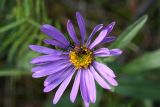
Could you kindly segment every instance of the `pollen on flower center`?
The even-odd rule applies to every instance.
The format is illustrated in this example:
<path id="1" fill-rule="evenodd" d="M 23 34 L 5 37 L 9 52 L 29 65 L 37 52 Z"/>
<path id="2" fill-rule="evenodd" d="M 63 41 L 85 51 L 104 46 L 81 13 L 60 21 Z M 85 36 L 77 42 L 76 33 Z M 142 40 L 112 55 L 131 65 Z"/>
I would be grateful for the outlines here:
<path id="1" fill-rule="evenodd" d="M 70 57 L 70 61 L 76 68 L 77 69 L 82 68 L 86 68 L 92 63 L 93 59 L 93 55 L 91 51 L 87 48 L 83 46 L 74 46 L 76 47 L 72 50 L 71 50 L 69 55 Z"/>

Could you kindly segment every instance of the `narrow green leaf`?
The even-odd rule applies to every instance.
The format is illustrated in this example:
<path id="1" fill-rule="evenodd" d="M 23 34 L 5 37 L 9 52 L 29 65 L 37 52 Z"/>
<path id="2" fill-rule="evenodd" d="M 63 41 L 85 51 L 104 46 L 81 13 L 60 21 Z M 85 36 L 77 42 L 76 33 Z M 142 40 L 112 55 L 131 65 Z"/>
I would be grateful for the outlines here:
<path id="1" fill-rule="evenodd" d="M 2 41 L 4 42 L 1 43 L 0 52 L 1 52 L 11 44 L 15 39 L 17 35 L 17 33 L 16 32 L 12 32 L 12 35 L 6 39 Z M 7 36 L 8 36 L 8 35 L 7 34 Z"/>
<path id="2" fill-rule="evenodd" d="M 41 25 L 35 21 L 31 19 L 26 20 L 32 25 L 38 28 L 39 29 Z"/>
<path id="3" fill-rule="evenodd" d="M 28 17 L 29 16 L 31 11 L 30 12 L 31 6 L 30 8 L 29 0 L 24 0 L 23 5 L 24 5 L 23 9 L 24 7 L 24 12 L 26 17 Z"/>
<path id="4" fill-rule="evenodd" d="M 24 27 L 19 27 L 21 28 L 17 31 L 12 32 L 9 34 L 5 36 L 8 36 L 7 39 L 3 40 L 3 41 L 0 45 L 1 45 L 0 50 L 1 53 L 4 49 L 5 51 L 5 47 L 6 48 L 10 45 L 16 40 L 18 40 L 16 39 L 20 37 L 19 36 L 25 32 L 26 28 Z"/>
<path id="5" fill-rule="evenodd" d="M 41 4 L 41 9 L 42 7 L 41 13 L 43 21 L 47 23 L 51 23 L 51 20 L 48 18 L 45 6 L 45 1 L 40 0 L 42 1 Z"/>
<path id="6" fill-rule="evenodd" d="M 19 58 L 25 54 L 26 50 L 28 50 L 28 48 L 29 44 L 33 41 L 38 34 L 37 35 L 38 30 L 35 30 L 32 35 L 31 33 L 30 36 L 27 40 L 23 42 L 23 46 L 19 48 L 18 57 Z"/>
<path id="7" fill-rule="evenodd" d="M 15 22 L 9 24 L 1 28 L 0 29 L 0 33 L 5 32 L 8 30 L 9 30 L 18 26 L 22 24 L 26 21 L 26 19 L 23 19 L 19 20 Z"/>
<path id="8" fill-rule="evenodd" d="M 40 0 L 36 0 L 36 6 L 35 4 L 36 8 L 35 7 L 36 11 L 35 9 L 36 13 L 37 16 L 40 15 L 41 7 L 39 6 L 41 6 L 40 2 L 42 1 Z"/>
<path id="9" fill-rule="evenodd" d="M 27 75 L 31 75 L 31 72 L 30 71 L 26 72 L 28 71 L 22 71 L 14 69 L 1 69 L 0 72 L 0 76 L 16 76 Z"/>
<path id="10" fill-rule="evenodd" d="M 15 59 L 15 54 L 16 54 L 19 47 L 22 46 L 23 46 L 23 40 L 24 42 L 27 38 L 29 34 L 32 30 L 32 28 L 31 26 L 28 30 L 27 28 L 27 32 L 26 30 L 23 36 L 22 34 L 18 39 L 19 40 L 15 41 L 13 45 L 12 46 L 12 47 L 9 52 L 8 56 L 8 60 L 10 63 L 13 59 L 14 57 Z"/>
<path id="11" fill-rule="evenodd" d="M 142 56 L 135 59 L 123 67 L 122 66 L 122 70 L 123 72 L 132 73 L 138 73 L 144 71 L 148 71 L 152 69 L 159 68 L 160 68 L 160 56 L 159 58 L 160 54 L 160 50 L 156 50 L 156 51 L 149 53 L 145 54 Z"/>
<path id="12" fill-rule="evenodd" d="M 142 99 L 147 99 L 145 98 L 157 100 L 160 99 L 159 95 L 160 97 L 160 90 L 159 92 L 160 88 L 158 88 L 154 86 L 153 87 L 149 85 L 147 86 L 143 86 L 143 83 L 141 87 L 133 86 L 129 85 L 131 86 L 121 86 L 117 87 L 117 92 L 123 95 L 128 96 L 129 96 Z"/>
<path id="13" fill-rule="evenodd" d="M 134 37 L 135 37 L 138 32 L 143 26 L 147 20 L 148 16 L 146 15 L 143 16 L 134 23 L 127 28 L 117 39 L 111 46 L 111 48 L 116 48 L 114 47 L 118 48 L 122 48 L 121 49 L 126 47 L 128 44 L 129 43 L 131 42 Z"/>
<path id="14" fill-rule="evenodd" d="M 145 77 L 139 76 L 132 76 L 124 77 L 125 76 L 121 77 L 118 81 L 119 81 L 119 87 L 118 85 L 115 89 L 115 91 L 118 93 L 125 96 L 128 96 L 141 99 L 147 99 L 160 100 L 160 85 L 158 85 L 156 84 L 160 82 L 158 81 L 153 81 L 145 79 Z"/>

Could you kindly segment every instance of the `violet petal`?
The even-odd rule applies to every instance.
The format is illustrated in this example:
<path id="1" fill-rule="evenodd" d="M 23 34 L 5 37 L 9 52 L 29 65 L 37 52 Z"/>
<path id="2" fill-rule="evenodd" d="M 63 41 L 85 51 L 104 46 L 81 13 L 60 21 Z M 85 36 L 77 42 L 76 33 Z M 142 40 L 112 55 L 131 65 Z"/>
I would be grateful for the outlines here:
<path id="1" fill-rule="evenodd" d="M 99 85 L 105 89 L 111 89 L 111 88 L 107 82 L 106 83 L 104 79 L 103 81 L 103 79 L 95 70 L 92 66 L 90 66 L 90 70 L 93 75 L 95 79 L 98 83 Z"/>
<path id="2" fill-rule="evenodd" d="M 105 36 L 109 36 L 108 35 L 113 29 L 116 23 L 114 20 L 113 22 L 112 22 L 104 28 L 108 28 L 108 34 Z"/>
<path id="3" fill-rule="evenodd" d="M 55 77 L 57 78 L 53 80 L 49 80 L 46 85 L 44 89 L 44 92 L 48 92 L 52 90 L 58 86 L 62 81 L 70 75 L 71 75 L 73 71 L 73 67 L 72 67 L 68 69 L 67 68 L 66 73 L 62 72 L 65 73 L 60 76 L 56 75 L 54 75 L 59 77 Z"/>
<path id="4" fill-rule="evenodd" d="M 114 25 L 115 25 L 115 22 L 113 22 L 110 24 L 101 31 L 97 38 L 93 41 L 89 47 L 91 50 L 93 48 L 102 42 L 105 37 L 108 36 L 108 35 L 111 31 L 112 30 Z"/>
<path id="5" fill-rule="evenodd" d="M 110 56 L 117 56 L 121 54 L 122 54 L 122 50 L 118 49 L 111 49 L 110 52 Z"/>
<path id="6" fill-rule="evenodd" d="M 104 29 L 103 29 L 95 40 L 90 44 L 89 48 L 92 49 L 93 48 L 100 43 L 101 43 L 101 42 L 105 37 L 108 32 L 108 28 Z"/>
<path id="7" fill-rule="evenodd" d="M 84 103 L 85 107 L 89 107 L 89 105 L 90 103 L 85 100 L 84 99 Z"/>
<path id="8" fill-rule="evenodd" d="M 85 75 L 86 85 L 88 92 L 90 100 L 92 103 L 95 103 L 96 99 L 96 91 L 94 78 L 92 74 L 90 73 L 89 69 L 85 71 Z"/>
<path id="9" fill-rule="evenodd" d="M 68 60 L 67 59 L 69 60 L 69 57 L 67 56 L 63 56 L 49 55 L 42 55 L 44 56 L 39 56 L 35 58 L 34 57 L 31 61 L 32 64 L 42 63 L 47 62 L 51 62 L 63 59 L 66 60 L 64 59 Z"/>
<path id="10" fill-rule="evenodd" d="M 56 46 L 60 48 L 66 49 L 66 46 L 58 41 L 50 39 L 45 39 L 44 42 L 46 44 L 53 45 L 51 46 Z"/>
<path id="11" fill-rule="evenodd" d="M 44 84 L 45 87 L 51 84 L 52 82 L 53 81 L 54 81 L 61 77 L 61 76 L 66 70 L 65 68 L 64 70 L 54 73 L 50 75 L 45 79 Z"/>
<path id="12" fill-rule="evenodd" d="M 81 39 L 82 44 L 84 44 L 86 36 L 86 28 L 84 19 L 80 13 L 78 12 L 76 12 L 76 16 L 79 28 L 80 29 Z"/>
<path id="13" fill-rule="evenodd" d="M 113 56 L 117 56 L 123 53 L 122 52 L 120 49 L 112 49 L 108 51 L 110 52 L 109 53 L 107 52 L 101 52 L 103 51 L 99 52 L 94 52 L 94 56 L 97 57 L 104 57 Z"/>
<path id="14" fill-rule="evenodd" d="M 45 25 L 41 26 L 41 31 L 47 35 L 58 41 L 62 43 L 67 47 L 69 44 L 68 40 L 65 38 L 65 37 L 59 30 L 52 26 L 48 24 L 43 24 Z"/>
<path id="15" fill-rule="evenodd" d="M 38 78 L 42 77 L 53 74 L 54 73 L 62 70 L 70 67 L 71 65 L 71 63 L 67 64 L 63 64 L 56 66 L 55 65 L 52 69 L 48 71 L 44 70 L 35 72 L 32 76 L 34 78 Z"/>
<path id="16" fill-rule="evenodd" d="M 84 101 L 89 102 L 90 102 L 89 96 L 87 91 L 85 79 L 85 73 L 84 75 L 85 70 L 84 69 L 81 73 L 81 77 L 80 86 L 81 95 Z"/>
<path id="17" fill-rule="evenodd" d="M 95 26 L 87 41 L 86 43 L 87 47 L 90 43 L 94 35 L 100 30 L 101 30 L 101 29 L 103 26 L 103 24 L 98 24 L 100 25 Z"/>
<path id="18" fill-rule="evenodd" d="M 110 55 L 110 52 L 108 48 L 101 48 L 95 51 L 94 52 L 95 57 L 96 56 L 100 54 L 101 56 L 101 54 Z"/>
<path id="19" fill-rule="evenodd" d="M 44 85 L 45 87 L 51 83 L 53 82 L 51 81 L 55 81 L 57 79 L 61 78 L 65 78 L 72 72 L 73 68 L 74 67 L 69 67 L 71 68 L 66 68 L 58 72 L 52 74 L 48 76 L 44 82 Z"/>
<path id="20" fill-rule="evenodd" d="M 99 73 L 103 76 L 109 75 L 110 76 L 114 78 L 115 77 L 116 77 L 114 73 L 110 68 L 103 64 L 95 61 L 94 60 L 93 65 Z"/>
<path id="21" fill-rule="evenodd" d="M 73 103 L 74 102 L 78 93 L 78 91 L 80 83 L 81 74 L 81 70 L 78 70 L 74 81 L 72 89 L 70 95 L 70 99 Z"/>
<path id="22" fill-rule="evenodd" d="M 107 76 L 104 77 L 108 82 L 110 84 L 113 86 L 117 86 L 118 85 L 117 81 L 113 78 L 107 75 Z"/>
<path id="23" fill-rule="evenodd" d="M 53 100 L 53 104 L 56 104 L 59 100 L 67 87 L 71 80 L 74 73 L 75 73 L 76 69 L 74 69 L 70 75 L 64 80 L 58 89 L 55 94 L 55 96 Z"/>
<path id="24" fill-rule="evenodd" d="M 48 54 L 61 55 L 65 52 L 61 51 L 60 51 L 49 48 L 43 46 L 33 45 L 29 45 L 29 48 L 36 52 L 38 52 L 44 54 Z"/>
<path id="25" fill-rule="evenodd" d="M 43 92 L 49 92 L 56 88 L 64 79 L 65 78 L 60 78 L 54 81 L 50 84 L 44 88 Z"/>
<path id="26" fill-rule="evenodd" d="M 74 43 L 79 44 L 79 41 L 76 36 L 76 33 L 73 26 L 72 22 L 69 20 L 68 19 L 67 26 L 67 30 L 70 36 L 74 42 Z"/>
<path id="27" fill-rule="evenodd" d="M 102 40 L 100 44 L 102 45 L 103 44 L 111 42 L 115 40 L 117 38 L 114 36 L 110 36 L 112 37 L 106 37 Z"/>
<path id="28" fill-rule="evenodd" d="M 53 69 L 55 69 L 56 66 L 60 66 L 62 64 L 63 65 L 64 64 L 71 63 L 67 60 L 69 59 L 65 60 L 60 60 L 46 64 L 38 66 L 32 68 L 32 72 L 34 73 L 38 71 L 47 71 Z"/>

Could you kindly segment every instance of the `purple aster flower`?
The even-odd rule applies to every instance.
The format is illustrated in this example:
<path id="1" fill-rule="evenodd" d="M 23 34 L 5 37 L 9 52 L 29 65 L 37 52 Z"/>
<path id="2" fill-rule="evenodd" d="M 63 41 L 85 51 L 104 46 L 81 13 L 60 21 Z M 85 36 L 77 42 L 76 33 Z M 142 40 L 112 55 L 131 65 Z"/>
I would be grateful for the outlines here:
<path id="1" fill-rule="evenodd" d="M 28 46 L 34 51 L 44 54 L 44 55 L 37 57 L 32 59 L 31 63 L 37 65 L 32 68 L 33 78 L 47 77 L 44 82 L 44 92 L 49 92 L 59 86 L 58 90 L 57 90 L 53 99 L 53 103 L 56 104 L 59 100 L 70 82 L 73 76 L 75 75 L 73 86 L 70 95 L 70 101 L 74 102 L 78 93 L 79 89 L 85 105 L 87 107 L 89 107 L 89 103 L 95 103 L 96 99 L 96 91 L 95 80 L 102 88 L 110 90 L 112 86 L 117 86 L 118 84 L 114 77 L 116 77 L 113 71 L 108 67 L 102 63 L 96 61 L 94 57 L 103 57 L 116 56 L 121 54 L 123 52 L 119 49 L 114 49 L 102 48 L 96 49 L 97 46 L 115 40 L 115 37 L 107 37 L 112 30 L 116 22 L 113 22 L 107 26 L 103 26 L 102 24 L 96 25 L 87 40 L 86 37 L 86 31 L 85 22 L 83 18 L 79 12 L 77 12 L 76 17 L 80 31 L 80 41 L 78 38 L 72 23 L 69 19 L 67 25 L 67 30 L 70 37 L 73 43 L 70 43 L 60 31 L 54 27 L 50 25 L 46 24 L 41 27 L 41 31 L 53 39 L 48 39 L 44 40 L 44 43 L 47 44 L 58 47 L 59 49 L 48 48 L 43 46 L 32 45 Z M 94 35 L 99 31 L 99 35 L 93 40 Z"/>

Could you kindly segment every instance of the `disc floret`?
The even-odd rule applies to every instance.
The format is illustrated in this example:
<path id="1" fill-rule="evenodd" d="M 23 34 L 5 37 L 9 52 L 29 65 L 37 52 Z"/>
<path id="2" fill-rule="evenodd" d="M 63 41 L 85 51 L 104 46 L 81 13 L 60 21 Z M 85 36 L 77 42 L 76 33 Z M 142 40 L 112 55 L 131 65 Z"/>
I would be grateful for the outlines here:
<path id="1" fill-rule="evenodd" d="M 76 47 L 72 50 L 71 50 L 69 55 L 70 57 L 70 61 L 76 68 L 77 69 L 82 68 L 86 68 L 91 64 L 93 60 L 93 56 L 92 51 L 91 51 L 87 48 L 84 46 L 74 46 Z"/>

